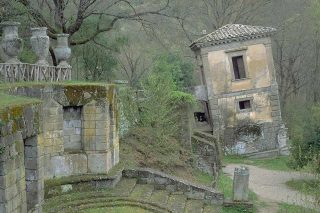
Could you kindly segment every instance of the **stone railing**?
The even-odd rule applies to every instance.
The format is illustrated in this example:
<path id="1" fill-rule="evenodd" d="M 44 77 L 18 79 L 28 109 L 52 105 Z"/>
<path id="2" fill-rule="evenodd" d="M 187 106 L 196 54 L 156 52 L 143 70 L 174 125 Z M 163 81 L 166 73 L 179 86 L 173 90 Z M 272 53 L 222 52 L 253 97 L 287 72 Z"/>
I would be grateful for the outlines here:
<path id="1" fill-rule="evenodd" d="M 189 199 L 193 199 L 202 200 L 206 203 L 213 204 L 222 204 L 224 200 L 224 194 L 212 188 L 204 186 L 201 186 L 167 174 L 147 168 L 139 168 L 135 169 L 126 169 L 122 171 L 122 176 L 128 178 L 138 178 L 138 183 L 143 184 L 154 184 L 155 189 L 165 189 L 174 192 L 179 191 L 184 193 Z"/>
<path id="2" fill-rule="evenodd" d="M 60 81 L 71 80 L 71 67 L 67 62 L 67 61 L 71 55 L 71 50 L 68 45 L 68 34 L 57 34 L 57 44 L 54 50 L 54 55 L 58 63 L 58 66 L 50 66 L 47 59 L 49 53 L 50 39 L 47 35 L 47 28 L 43 27 L 35 28 L 31 28 L 32 35 L 30 39 L 31 46 L 38 59 L 35 64 L 29 64 L 20 62 L 18 58 L 19 53 L 22 51 L 23 42 L 21 38 L 19 38 L 18 31 L 18 26 L 21 25 L 17 22 L 4 22 L 0 24 L 3 29 L 3 35 L 1 45 L 3 51 L 2 55 L 5 63 L 0 63 L 0 80 L 6 82 L 29 81 Z"/>
<path id="3" fill-rule="evenodd" d="M 14 64 L 0 63 L 0 72 L 1 80 L 5 82 L 29 81 L 50 81 L 48 82 L 60 81 L 71 80 L 71 67 L 59 67 L 42 65 L 34 64 L 30 64 L 20 63 Z"/>

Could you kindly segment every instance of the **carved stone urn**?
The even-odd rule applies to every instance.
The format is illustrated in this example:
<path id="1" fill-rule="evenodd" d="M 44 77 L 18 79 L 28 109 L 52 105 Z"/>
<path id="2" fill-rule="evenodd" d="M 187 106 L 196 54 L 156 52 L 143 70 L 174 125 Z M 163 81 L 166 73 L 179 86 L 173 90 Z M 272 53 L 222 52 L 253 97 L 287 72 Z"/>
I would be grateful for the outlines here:
<path id="1" fill-rule="evenodd" d="M 21 24 L 18 22 L 2 22 L 0 25 L 2 26 L 3 30 L 3 34 L 1 46 L 4 52 L 9 58 L 9 60 L 5 62 L 8 63 L 21 63 L 17 58 L 22 49 L 23 43 L 21 38 L 19 38 L 18 31 L 18 26 Z"/>
<path id="2" fill-rule="evenodd" d="M 38 58 L 38 60 L 36 63 L 39 65 L 48 66 L 49 64 L 46 59 L 48 55 L 49 51 L 49 47 L 50 41 L 46 31 L 48 29 L 45 27 L 40 27 L 38 28 L 31 28 L 32 35 L 30 39 L 32 48 Z"/>
<path id="3" fill-rule="evenodd" d="M 67 62 L 71 55 L 71 50 L 68 45 L 68 40 L 69 34 L 58 34 L 57 37 L 57 45 L 55 49 L 54 50 L 55 55 L 58 62 L 58 67 L 66 68 L 71 67 Z"/>

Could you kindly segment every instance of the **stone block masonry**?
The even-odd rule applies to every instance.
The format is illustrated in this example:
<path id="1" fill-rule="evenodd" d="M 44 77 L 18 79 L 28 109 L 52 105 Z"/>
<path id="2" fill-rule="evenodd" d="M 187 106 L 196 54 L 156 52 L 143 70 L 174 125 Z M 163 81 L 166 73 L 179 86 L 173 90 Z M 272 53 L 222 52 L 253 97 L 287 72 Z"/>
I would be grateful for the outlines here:
<path id="1" fill-rule="evenodd" d="M 208 106 L 207 108 L 212 126 L 213 135 L 224 142 L 226 152 L 232 154 L 249 154 L 259 152 L 263 152 L 281 148 L 278 141 L 280 129 L 282 124 L 281 110 L 279 96 L 279 91 L 276 79 L 276 73 L 273 60 L 271 36 L 276 30 L 272 28 L 246 25 L 232 24 L 221 27 L 213 32 L 198 39 L 190 46 L 194 52 L 198 61 L 200 78 L 202 81 L 202 86 L 206 88 L 208 100 Z M 260 135 L 238 131 L 245 120 L 248 124 L 247 127 L 251 128 L 248 122 L 259 125 L 261 130 Z M 285 138 L 281 144 L 286 144 Z"/>
<path id="2" fill-rule="evenodd" d="M 34 104 L 8 107 L 0 112 L 0 145 L 1 149 L 0 154 L 0 213 L 23 212 L 32 212 L 41 211 L 41 205 L 43 201 L 43 191 L 44 186 L 43 175 L 43 162 L 40 160 L 43 159 L 43 151 L 41 146 L 43 139 L 39 121 L 39 117 L 42 109 L 40 103 Z"/>
<path id="3" fill-rule="evenodd" d="M 173 192 L 178 191 L 182 191 L 189 199 L 204 200 L 205 203 L 212 204 L 222 204 L 224 200 L 224 195 L 212 188 L 207 187 L 194 184 L 189 182 L 167 174 L 150 169 L 146 168 L 142 168 L 138 169 L 129 169 L 123 170 L 122 176 L 129 178 L 137 178 L 139 183 L 144 184 L 148 183 L 149 184 L 154 184 L 156 189 L 165 189 Z"/>
<path id="4" fill-rule="evenodd" d="M 27 83 L 26 85 L 20 86 L 13 84 L 1 90 L 7 94 L 24 96 L 41 99 L 34 104 L 20 105 L 6 108 L 0 115 L 0 213 L 7 213 L 17 212 L 26 213 L 42 212 L 42 206 L 44 195 L 44 180 L 58 177 L 74 175 L 107 173 L 111 168 L 119 162 L 119 147 L 118 124 L 116 93 L 114 86 L 95 84 L 86 85 L 66 84 L 37 84 Z"/>

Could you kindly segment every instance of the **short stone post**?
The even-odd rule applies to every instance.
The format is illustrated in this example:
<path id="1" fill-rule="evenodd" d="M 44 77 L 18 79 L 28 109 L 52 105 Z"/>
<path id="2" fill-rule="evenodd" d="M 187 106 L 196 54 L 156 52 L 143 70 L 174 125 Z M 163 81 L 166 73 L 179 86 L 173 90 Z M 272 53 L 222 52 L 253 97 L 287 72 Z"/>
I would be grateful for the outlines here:
<path id="1" fill-rule="evenodd" d="M 233 201 L 239 202 L 244 201 L 246 202 L 249 201 L 249 169 L 246 167 L 241 167 L 239 168 L 235 168 L 234 172 L 233 187 Z"/>

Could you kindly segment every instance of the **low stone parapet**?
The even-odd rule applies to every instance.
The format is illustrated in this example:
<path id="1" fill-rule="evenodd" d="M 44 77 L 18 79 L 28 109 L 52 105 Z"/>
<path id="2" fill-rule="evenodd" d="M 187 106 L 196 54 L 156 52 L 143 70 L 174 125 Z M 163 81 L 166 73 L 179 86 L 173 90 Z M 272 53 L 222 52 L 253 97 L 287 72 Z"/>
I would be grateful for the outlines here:
<path id="1" fill-rule="evenodd" d="M 122 175 L 121 170 L 114 175 L 111 176 L 107 174 L 93 175 L 94 174 L 72 176 L 59 178 L 47 180 L 45 182 L 45 192 L 44 197 L 46 199 L 75 191 L 80 192 L 94 190 L 98 190 L 105 189 L 114 188 L 121 179 Z"/>
<path id="2" fill-rule="evenodd" d="M 146 168 L 141 168 L 137 169 L 126 169 L 122 171 L 122 176 L 128 178 L 136 178 L 138 181 L 138 183 L 145 184 L 154 184 L 156 189 L 165 189 L 173 192 L 178 191 L 182 192 L 190 199 L 198 199 L 203 200 L 207 203 L 212 204 L 223 204 L 224 198 L 223 193 L 217 191 L 213 188 L 208 187 L 195 184 L 184 180 L 177 177 L 166 174 L 152 169 Z"/>

